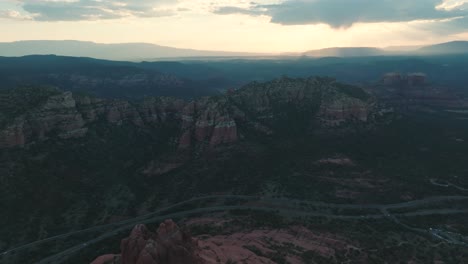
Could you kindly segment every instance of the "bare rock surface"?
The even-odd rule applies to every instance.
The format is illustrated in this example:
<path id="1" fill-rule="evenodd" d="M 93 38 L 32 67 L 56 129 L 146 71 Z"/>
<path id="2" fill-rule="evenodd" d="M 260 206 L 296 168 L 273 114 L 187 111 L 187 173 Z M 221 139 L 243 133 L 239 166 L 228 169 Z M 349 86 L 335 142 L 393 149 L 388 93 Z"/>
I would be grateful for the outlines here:
<path id="1" fill-rule="evenodd" d="M 138 225 L 134 228 L 129 237 L 121 241 L 121 255 L 106 255 L 98 257 L 92 264 L 154 264 L 186 264 L 190 263 L 199 264 L 234 263 L 257 264 L 276 264 L 282 261 L 295 264 L 307 263 L 306 255 L 312 255 L 324 259 L 333 260 L 335 254 L 347 254 L 354 251 L 361 251 L 358 244 L 346 238 L 327 232 L 314 232 L 302 226 L 292 226 L 278 229 L 264 228 L 234 232 L 229 234 L 209 235 L 200 235 L 195 238 L 190 237 L 187 233 L 180 230 L 174 222 L 168 220 L 161 224 L 156 233 L 152 233 L 143 225 Z M 223 220 L 215 218 L 208 218 L 204 219 L 191 219 L 186 223 L 189 227 L 198 224 L 218 226 Z M 366 261 L 367 255 L 361 254 L 362 261 Z"/>
<path id="2" fill-rule="evenodd" d="M 121 255 L 106 255 L 98 257 L 92 264 L 102 264 L 106 263 L 113 264 L 119 263 L 124 264 L 184 264 L 186 263 L 199 264 L 203 263 L 199 255 L 199 249 L 196 241 L 187 233 L 183 231 L 171 220 L 167 220 L 161 224 L 156 232 L 149 231 L 145 225 L 137 225 L 132 231 L 129 237 L 121 241 Z"/>

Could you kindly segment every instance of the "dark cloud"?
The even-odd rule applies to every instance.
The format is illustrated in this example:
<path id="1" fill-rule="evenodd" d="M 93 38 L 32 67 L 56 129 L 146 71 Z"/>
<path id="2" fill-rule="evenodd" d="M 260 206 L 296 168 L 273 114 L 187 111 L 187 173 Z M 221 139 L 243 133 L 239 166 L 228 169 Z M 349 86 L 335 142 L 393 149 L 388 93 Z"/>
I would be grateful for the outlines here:
<path id="1" fill-rule="evenodd" d="M 167 10 L 160 10 L 155 8 L 164 4 L 173 3 L 178 1 L 164 0 L 121 0 L 117 1 L 109 0 L 97 0 L 55 1 L 21 0 L 22 8 L 27 12 L 31 14 L 35 20 L 46 21 L 72 21 L 83 20 L 114 19 L 130 16 L 143 17 L 155 17 L 172 15 L 173 13 Z"/>
<path id="2" fill-rule="evenodd" d="M 468 15 L 468 11 L 460 8 L 453 10 L 436 9 L 436 7 L 443 2 L 440 0 L 288 0 L 279 4 L 269 5 L 254 4 L 249 8 L 245 9 L 232 7 L 221 7 L 214 12 L 220 14 L 231 14 L 235 13 L 255 15 L 266 15 L 271 17 L 271 22 L 286 25 L 318 24 L 322 23 L 327 24 L 335 28 L 347 27 L 359 22 L 367 23 L 378 22 L 405 22 L 419 20 L 434 20 L 447 19 L 461 16 Z"/>

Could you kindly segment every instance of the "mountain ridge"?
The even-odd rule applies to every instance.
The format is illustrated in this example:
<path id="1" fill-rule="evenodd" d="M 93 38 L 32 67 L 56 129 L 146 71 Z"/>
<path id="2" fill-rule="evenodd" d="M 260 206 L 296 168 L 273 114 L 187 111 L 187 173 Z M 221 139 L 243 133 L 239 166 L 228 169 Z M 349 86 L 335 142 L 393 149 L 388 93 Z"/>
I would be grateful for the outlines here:
<path id="1" fill-rule="evenodd" d="M 88 41 L 68 40 L 24 40 L 12 42 L 0 42 L 0 56 L 4 56 L 9 57 L 13 56 L 40 55 L 50 55 L 52 54 L 64 56 L 83 57 L 90 57 L 99 59 L 136 61 L 184 58 L 187 59 L 195 58 L 204 59 L 227 58 L 246 57 L 257 57 L 272 58 L 294 56 L 329 57 L 329 56 L 346 57 L 380 56 L 403 55 L 451 54 L 462 53 L 468 53 L 468 41 L 454 41 L 431 45 L 407 47 L 386 47 L 382 48 L 372 47 L 332 47 L 301 52 L 266 53 L 244 52 L 199 50 L 193 49 L 177 48 L 149 43 L 115 43 L 107 44 Z"/>
<path id="2" fill-rule="evenodd" d="M 468 41 L 450 41 L 452 42 L 448 42 L 437 44 L 431 45 L 423 47 L 417 50 L 419 53 L 430 54 L 438 55 L 451 54 L 464 54 L 468 53 Z"/>
<path id="3" fill-rule="evenodd" d="M 123 60 L 142 60 L 164 58 L 191 57 L 212 57 L 235 56 L 243 57 L 244 56 L 251 56 L 260 55 L 256 53 L 219 51 L 210 51 L 191 49 L 186 49 L 176 48 L 148 43 L 119 43 L 107 44 L 88 41 L 66 40 L 24 40 L 12 42 L 0 42 L 0 56 L 15 56 L 38 55 L 57 55 L 77 57 L 90 57 L 100 59 Z"/>

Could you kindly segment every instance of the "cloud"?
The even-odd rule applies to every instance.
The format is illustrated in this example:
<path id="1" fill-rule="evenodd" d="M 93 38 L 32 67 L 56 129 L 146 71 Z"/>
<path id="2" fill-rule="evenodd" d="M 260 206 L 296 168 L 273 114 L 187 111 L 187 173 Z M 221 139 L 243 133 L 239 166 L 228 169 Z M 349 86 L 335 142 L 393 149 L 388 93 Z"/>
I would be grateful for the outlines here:
<path id="1" fill-rule="evenodd" d="M 442 8 L 447 10 L 456 9 L 466 9 L 467 6 L 468 8 L 468 0 L 445 0 L 443 3 L 438 6 L 438 8 Z"/>
<path id="2" fill-rule="evenodd" d="M 173 15 L 174 11 L 163 7 L 172 4 L 178 1 L 170 0 L 19 0 L 21 6 L 24 11 L 31 15 L 34 20 L 41 21 L 72 21 L 87 20 L 116 19 L 126 17 L 156 17 Z"/>
<path id="3" fill-rule="evenodd" d="M 464 9 L 464 5 L 456 5 L 450 9 L 442 8 L 435 8 L 444 3 L 442 0 L 287 0 L 280 3 L 267 5 L 257 4 L 253 4 L 247 8 L 230 7 L 228 6 L 218 8 L 214 12 L 218 14 L 235 14 L 264 15 L 272 17 L 270 22 L 285 25 L 327 24 L 334 28 L 344 28 L 349 27 L 356 23 L 393 22 L 405 22 L 421 20 L 437 20 L 448 19 L 468 15 L 468 11 Z"/>
<path id="4" fill-rule="evenodd" d="M 439 21 L 427 21 L 420 23 L 416 23 L 412 25 L 413 28 L 429 32 L 434 35 L 451 35 L 466 32 L 468 31 L 467 27 L 468 23 L 468 15 L 463 17 L 456 17 L 456 18 Z"/>
<path id="5" fill-rule="evenodd" d="M 13 10 L 0 10 L 0 19 L 4 19 L 23 20 L 31 20 L 32 18 L 31 16 L 27 15 L 25 15 L 17 11 Z"/>
<path id="6" fill-rule="evenodd" d="M 243 14 L 247 15 L 256 16 L 264 14 L 266 10 L 262 10 L 257 8 L 246 8 L 231 6 L 223 6 L 225 7 L 220 7 L 214 10 L 214 13 L 217 14 L 223 15 L 236 14 Z"/>

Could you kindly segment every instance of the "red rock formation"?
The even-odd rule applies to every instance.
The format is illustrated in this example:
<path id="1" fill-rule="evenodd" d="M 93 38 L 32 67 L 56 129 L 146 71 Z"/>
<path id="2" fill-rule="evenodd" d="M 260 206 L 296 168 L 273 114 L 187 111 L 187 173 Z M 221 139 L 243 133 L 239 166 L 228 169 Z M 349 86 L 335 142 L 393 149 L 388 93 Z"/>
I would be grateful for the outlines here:
<path id="1" fill-rule="evenodd" d="M 204 98 L 200 100 L 189 104 L 184 108 L 182 116 L 182 126 L 183 132 L 179 140 L 179 149 L 185 149 L 191 147 L 193 143 L 199 143 L 208 142 L 210 147 L 214 147 L 218 145 L 236 142 L 238 138 L 237 131 L 237 126 L 235 121 L 231 116 L 225 100 L 223 99 L 216 101 Z"/>
<path id="2" fill-rule="evenodd" d="M 107 105 L 106 114 L 106 118 L 108 122 L 113 123 L 120 123 L 126 121 L 130 122 L 138 126 L 143 126 L 143 122 L 141 117 L 136 108 L 132 106 L 129 102 L 123 101 L 113 101 Z"/>
<path id="3" fill-rule="evenodd" d="M 199 246 L 201 248 L 200 257 L 208 264 L 224 263 L 267 264 L 288 263 L 301 264 L 310 263 L 302 258 L 304 252 L 311 252 L 326 259 L 333 259 L 336 253 L 342 254 L 346 254 L 352 249 L 356 249 L 359 244 L 344 237 L 327 232 L 314 232 L 302 226 L 291 226 L 286 228 L 276 229 L 262 228 L 262 229 L 233 232 L 228 235 L 204 235 L 200 237 Z M 206 219 L 206 224 L 217 226 L 221 219 Z M 367 255 L 363 254 L 356 263 L 367 263 Z M 280 249 L 287 244 L 299 251 L 284 249 Z M 281 262 L 274 256 L 282 255 L 285 259 Z M 192 219 L 187 223 L 190 227 L 190 222 L 196 222 L 204 219 Z"/>
<path id="4" fill-rule="evenodd" d="M 77 97 L 76 100 L 75 98 L 78 111 L 82 114 L 83 118 L 86 122 L 92 122 L 96 121 L 102 114 L 103 116 L 106 111 L 106 101 L 102 99 L 97 98 L 83 97 Z"/>
<path id="5" fill-rule="evenodd" d="M 302 226 L 294 226 L 278 229 L 270 229 L 266 228 L 244 231 L 239 230 L 227 235 L 200 235 L 199 240 L 195 240 L 180 230 L 174 222 L 168 221 L 161 224 L 156 233 L 149 232 L 143 224 L 135 227 L 129 238 L 123 239 L 121 245 L 122 255 L 105 255 L 96 259 L 92 264 L 179 264 L 212 264 L 223 263 L 272 264 L 281 263 L 276 256 L 281 255 L 287 263 L 295 263 L 299 264 L 306 263 L 302 257 L 303 252 L 312 252 L 316 255 L 328 259 L 333 259 L 335 254 L 346 255 L 358 248 L 359 244 L 344 237 L 327 232 L 314 232 Z M 190 219 L 186 224 L 190 226 L 207 225 L 221 227 L 230 220 L 214 218 Z M 367 256 L 364 252 L 358 258 L 360 263 L 366 263 Z M 290 248 L 285 248 L 284 245 L 290 245 Z"/>
<path id="6" fill-rule="evenodd" d="M 341 98 L 343 99 L 333 101 L 323 104 L 322 104 L 319 115 L 324 126 L 336 126 L 342 124 L 343 122 L 351 120 L 356 121 L 365 122 L 368 120 L 369 112 L 369 106 L 363 102 L 359 100 L 347 98 Z"/>
<path id="7" fill-rule="evenodd" d="M 234 143 L 239 139 L 238 124 L 244 124 L 256 132 L 268 135 L 275 133 L 272 125 L 278 112 L 295 105 L 300 109 L 320 109 L 318 116 L 324 126 L 335 126 L 349 120 L 364 122 L 368 119 L 370 107 L 367 102 L 347 95 L 335 87 L 332 80 L 316 78 L 302 79 L 293 79 L 283 78 L 260 85 L 255 83 L 221 97 L 207 97 L 188 103 L 180 99 L 168 98 L 163 97 L 146 99 L 141 103 L 135 104 L 120 100 L 106 100 L 87 97 L 73 97 L 69 91 L 56 96 L 51 96 L 45 104 L 37 109 L 33 109 L 27 114 L 19 117 L 12 123 L 0 131 L 0 148 L 20 146 L 36 141 L 44 140 L 57 131 L 60 138 L 76 138 L 86 135 L 90 124 L 99 120 L 116 125 L 128 123 L 141 127 L 156 127 L 168 121 L 180 122 L 178 149 L 183 150 L 189 149 L 194 146 L 206 146 L 213 148 L 219 145 Z M 311 115 L 310 122 L 314 120 L 316 116 Z"/>
<path id="8" fill-rule="evenodd" d="M 120 263 L 121 256 L 120 255 L 108 254 L 109 255 L 104 255 L 99 257 L 92 262 L 90 263 L 93 264 L 109 264 Z"/>
<path id="9" fill-rule="evenodd" d="M 107 255 L 97 258 L 92 264 L 110 263 L 133 264 L 183 264 L 188 263 L 195 264 L 199 264 L 203 263 L 198 254 L 199 251 L 197 241 L 193 240 L 192 237 L 182 230 L 171 220 L 167 220 L 163 223 L 161 223 L 156 233 L 150 232 L 145 225 L 137 225 L 132 231 L 129 237 L 121 241 L 121 254 L 119 258 L 112 255 Z"/>
<path id="10" fill-rule="evenodd" d="M 133 105 L 126 101 L 118 100 L 106 100 L 88 97 L 73 97 L 71 92 L 65 92 L 58 95 L 50 97 L 45 104 L 36 109 L 32 109 L 26 114 L 17 118 L 5 128 L 0 131 L 0 148 L 7 148 L 21 146 L 36 141 L 46 140 L 51 132 L 58 132 L 59 138 L 75 138 L 85 136 L 88 130 L 87 125 L 101 119 L 106 121 L 115 125 L 119 125 L 125 122 L 131 123 L 137 126 L 142 126 L 161 123 L 166 121 L 168 116 L 179 118 L 178 114 L 183 108 L 185 104 L 184 100 L 169 98 L 155 98 L 146 100 L 139 105 Z"/>
<path id="11" fill-rule="evenodd" d="M 216 120 L 215 123 L 216 124 L 213 129 L 210 141 L 210 146 L 214 146 L 222 144 L 232 143 L 237 141 L 238 137 L 237 132 L 237 127 L 235 121 L 231 119 L 228 117 L 224 117 Z"/>
<path id="12" fill-rule="evenodd" d="M 154 236 L 154 234 L 151 234 L 145 225 L 136 225 L 132 231 L 129 237 L 122 240 L 121 244 L 122 262 L 125 263 L 137 263 L 140 257 L 141 252 L 145 249 L 148 240 Z"/>
<path id="13" fill-rule="evenodd" d="M 84 126 L 85 122 L 76 108 L 76 103 L 70 92 L 66 92 L 59 95 L 51 96 L 44 105 L 37 109 L 33 109 L 29 114 L 18 117 L 10 124 L 0 132 L 0 148 L 9 147 L 22 146 L 34 140 L 42 140 L 46 139 L 49 133 L 53 131 L 57 133 L 60 138 L 80 137 L 86 134 L 87 130 Z"/>
<path id="14" fill-rule="evenodd" d="M 398 85 L 402 83 L 402 79 L 403 79 L 401 74 L 399 73 L 388 73 L 383 76 L 382 81 L 385 85 Z"/>
<path id="15" fill-rule="evenodd" d="M 426 84 L 427 79 L 427 75 L 423 73 L 410 73 L 412 74 L 408 74 L 407 79 L 408 85 L 413 86 L 421 86 Z"/>
<path id="16" fill-rule="evenodd" d="M 167 121 L 167 118 L 172 115 L 178 118 L 182 110 L 185 107 L 186 103 L 184 100 L 180 99 L 164 97 L 160 97 L 158 98 L 146 98 L 143 102 L 138 108 L 140 114 L 145 123 L 158 123 Z"/>

